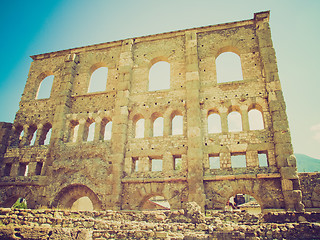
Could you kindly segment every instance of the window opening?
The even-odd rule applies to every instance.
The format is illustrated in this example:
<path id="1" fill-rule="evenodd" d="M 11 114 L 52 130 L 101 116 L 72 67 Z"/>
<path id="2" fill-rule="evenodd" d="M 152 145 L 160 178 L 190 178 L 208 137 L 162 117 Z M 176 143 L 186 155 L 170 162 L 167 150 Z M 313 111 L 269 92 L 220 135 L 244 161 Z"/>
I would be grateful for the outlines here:
<path id="1" fill-rule="evenodd" d="M 242 131 L 242 123 L 241 114 L 239 112 L 235 111 L 228 113 L 228 126 L 229 132 L 233 132 Z"/>
<path id="2" fill-rule="evenodd" d="M 144 119 L 140 119 L 136 122 L 135 129 L 135 138 L 144 138 L 144 129 L 145 121 Z"/>
<path id="3" fill-rule="evenodd" d="M 95 122 L 93 122 L 93 124 L 92 122 L 88 128 L 88 132 L 87 141 L 90 142 L 88 141 L 92 141 L 94 140 L 95 126 Z"/>
<path id="4" fill-rule="evenodd" d="M 105 129 L 104 136 L 104 140 L 111 140 L 112 132 L 112 121 L 110 121 L 106 124 Z"/>
<path id="5" fill-rule="evenodd" d="M 240 153 L 238 154 L 232 154 L 231 157 L 231 167 L 234 168 L 241 168 L 246 167 L 246 157 L 244 153 Z"/>
<path id="6" fill-rule="evenodd" d="M 159 90 L 170 89 L 170 65 L 168 62 L 162 61 L 160 61 L 156 63 L 150 68 L 149 75 L 149 91 L 155 91 Z"/>
<path id="7" fill-rule="evenodd" d="M 237 209 L 239 209 L 253 215 L 259 215 L 261 212 L 261 207 L 260 205 L 255 198 L 247 194 L 237 194 L 234 196 L 230 197 L 226 204 L 225 209 L 227 211 L 233 211 Z"/>
<path id="8" fill-rule="evenodd" d="M 212 169 L 219 169 L 220 167 L 220 157 L 218 156 L 209 156 L 209 168 Z"/>
<path id="9" fill-rule="evenodd" d="M 176 155 L 178 156 L 174 156 L 174 170 L 178 171 L 182 169 L 182 159 L 180 155 Z"/>
<path id="10" fill-rule="evenodd" d="M 31 138 L 29 146 L 30 145 L 32 146 L 35 145 L 35 143 L 37 135 L 37 130 L 36 130 L 32 132 L 31 131 L 30 140 Z"/>
<path id="11" fill-rule="evenodd" d="M 151 171 L 162 171 L 163 165 L 163 160 L 161 159 L 151 159 Z"/>
<path id="12" fill-rule="evenodd" d="M 224 52 L 218 56 L 216 60 L 216 64 L 217 82 L 219 83 L 223 83 L 233 81 L 243 80 L 242 70 L 241 65 L 241 61 L 240 56 L 232 52 Z"/>
<path id="13" fill-rule="evenodd" d="M 251 109 L 248 113 L 249 122 L 250 130 L 259 130 L 264 129 L 264 123 L 262 114 L 259 110 L 255 109 Z"/>
<path id="14" fill-rule="evenodd" d="M 139 170 L 139 159 L 137 157 L 133 157 L 132 160 L 133 165 L 132 166 L 132 172 L 138 172 Z"/>
<path id="15" fill-rule="evenodd" d="M 6 163 L 4 170 L 4 176 L 10 176 L 11 171 L 12 167 L 12 163 Z"/>
<path id="16" fill-rule="evenodd" d="M 18 176 L 27 176 L 28 174 L 29 167 L 28 164 L 24 163 L 20 163 L 19 166 L 18 172 Z"/>
<path id="17" fill-rule="evenodd" d="M 268 163 L 267 154 L 263 152 L 258 152 L 258 156 L 259 164 L 260 167 L 268 167 Z"/>
<path id="18" fill-rule="evenodd" d="M 54 78 L 54 75 L 49 75 L 51 76 L 48 76 L 42 80 L 39 86 L 38 91 L 36 95 L 36 99 L 45 99 L 50 97 L 52 86 Z"/>
<path id="19" fill-rule="evenodd" d="M 183 135 L 183 116 L 179 115 L 176 115 L 172 120 L 172 135 Z"/>
<path id="20" fill-rule="evenodd" d="M 76 142 L 77 140 L 79 128 L 79 124 L 75 125 L 74 125 L 72 129 L 72 142 Z"/>
<path id="21" fill-rule="evenodd" d="M 153 136 L 163 136 L 163 117 L 157 117 L 159 118 L 155 119 L 153 126 Z"/>
<path id="22" fill-rule="evenodd" d="M 213 113 L 208 116 L 208 133 L 221 133 L 222 129 L 221 131 L 221 122 L 220 115 L 216 113 Z"/>
<path id="23" fill-rule="evenodd" d="M 106 67 L 100 67 L 93 72 L 91 76 L 90 81 L 88 92 L 90 93 L 94 92 L 105 91 L 106 89 L 107 82 L 108 68 Z"/>
<path id="24" fill-rule="evenodd" d="M 50 143 L 51 136 L 52 132 L 52 128 L 50 128 L 48 132 L 46 134 L 44 142 L 44 145 L 49 145 Z"/>
<path id="25" fill-rule="evenodd" d="M 93 204 L 89 197 L 85 196 L 83 197 L 82 197 L 76 200 L 72 205 L 71 210 L 76 211 L 93 211 Z"/>
<path id="26" fill-rule="evenodd" d="M 43 163 L 41 162 L 37 162 L 35 171 L 35 175 L 41 175 L 42 167 L 43 167 Z"/>

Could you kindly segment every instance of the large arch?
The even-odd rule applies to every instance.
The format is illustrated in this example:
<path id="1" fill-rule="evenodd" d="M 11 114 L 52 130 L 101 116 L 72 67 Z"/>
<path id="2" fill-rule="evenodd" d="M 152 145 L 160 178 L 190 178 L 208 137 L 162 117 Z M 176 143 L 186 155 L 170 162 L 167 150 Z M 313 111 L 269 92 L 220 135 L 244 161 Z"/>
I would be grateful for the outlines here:
<path id="1" fill-rule="evenodd" d="M 82 197 L 83 197 L 87 196 L 91 201 L 93 205 L 93 209 L 96 210 L 101 210 L 102 206 L 102 204 L 100 200 L 96 194 L 88 187 L 84 185 L 80 184 L 73 184 L 64 188 L 57 194 L 55 198 L 52 202 L 52 207 L 58 208 L 71 209 L 72 206 L 75 201 Z"/>

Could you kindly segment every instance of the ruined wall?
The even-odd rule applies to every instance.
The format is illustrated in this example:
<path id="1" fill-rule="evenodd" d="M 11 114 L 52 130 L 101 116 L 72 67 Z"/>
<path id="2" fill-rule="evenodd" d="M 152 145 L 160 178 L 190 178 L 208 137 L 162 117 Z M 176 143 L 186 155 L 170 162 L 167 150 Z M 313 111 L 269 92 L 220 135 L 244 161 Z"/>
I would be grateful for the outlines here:
<path id="1" fill-rule="evenodd" d="M 152 196 L 159 195 L 168 199 L 172 209 L 181 208 L 187 201 L 196 201 L 202 208 L 221 209 L 233 194 L 244 193 L 254 196 L 264 209 L 302 210 L 301 194 L 285 109 L 268 22 L 269 12 L 254 14 L 254 19 L 231 23 L 179 31 L 123 40 L 33 56 L 28 79 L 12 129 L 5 154 L 1 161 L 1 205 L 8 205 L 18 196 L 26 197 L 31 207 L 50 206 L 68 208 L 80 197 L 88 196 L 96 209 L 138 209 Z M 243 79 L 224 83 L 218 81 L 216 59 L 225 52 L 236 54 L 240 59 Z M 160 60 L 170 64 L 170 89 L 149 91 L 149 72 Z M 108 68 L 106 88 L 94 93 L 88 92 L 92 74 L 102 66 Z M 48 98 L 37 99 L 42 80 L 54 75 L 51 93 Z M 253 109 L 257 110 L 263 118 L 263 128 L 254 131 L 250 126 L 249 112 Z M 209 118 L 213 113 L 219 116 L 222 131 L 215 133 L 208 132 Z M 235 112 L 241 116 L 241 130 L 231 131 L 228 122 L 229 115 Z M 181 115 L 183 127 L 181 134 L 175 135 L 173 129 L 173 118 Z M 155 123 L 159 117 L 163 117 L 163 134 L 154 137 Z M 245 167 L 233 167 L 232 158 L 237 155 L 245 156 Z M 140 119 L 144 119 L 144 132 L 142 137 L 136 138 L 136 126 Z M 210 167 L 210 157 L 219 157 L 219 166 L 214 169 Z M 267 156 L 267 166 L 262 166 L 258 163 L 261 152 Z M 162 170 L 153 171 L 154 160 L 162 161 Z M 93 140 L 88 141 L 91 124 L 95 124 Z M 50 144 L 44 143 L 51 130 Z M 181 161 L 180 168 L 175 167 L 175 161 Z M 112 124 L 111 137 L 106 133 Z"/>

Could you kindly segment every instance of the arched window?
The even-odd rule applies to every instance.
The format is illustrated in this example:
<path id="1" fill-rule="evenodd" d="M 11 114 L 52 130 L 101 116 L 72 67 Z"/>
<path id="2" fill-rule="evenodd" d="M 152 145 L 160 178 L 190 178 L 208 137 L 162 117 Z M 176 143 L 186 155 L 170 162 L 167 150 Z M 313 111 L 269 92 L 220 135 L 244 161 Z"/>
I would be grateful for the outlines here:
<path id="1" fill-rule="evenodd" d="M 163 136 L 163 117 L 159 117 L 155 119 L 153 123 L 153 136 Z"/>
<path id="2" fill-rule="evenodd" d="M 228 128 L 229 132 L 233 132 L 242 131 L 242 122 L 241 115 L 240 113 L 236 111 L 233 111 L 228 114 Z"/>
<path id="3" fill-rule="evenodd" d="M 260 111 L 256 109 L 251 109 L 248 113 L 249 124 L 250 130 L 259 130 L 264 129 L 264 124 L 263 117 L 261 111 Z"/>
<path id="4" fill-rule="evenodd" d="M 243 79 L 241 64 L 241 61 L 239 55 L 232 52 L 225 52 L 221 54 L 216 58 L 216 64 L 217 82 L 220 83 L 232 81 L 244 80 Z"/>
<path id="5" fill-rule="evenodd" d="M 88 143 L 89 141 L 93 141 L 94 140 L 95 128 L 95 122 L 93 122 L 89 125 L 88 130 L 88 134 L 87 139 Z"/>
<path id="6" fill-rule="evenodd" d="M 135 124 L 135 138 L 144 138 L 144 129 L 145 121 L 142 117 L 141 119 L 137 120 Z"/>
<path id="7" fill-rule="evenodd" d="M 221 119 L 219 114 L 217 113 L 210 113 L 208 117 L 208 133 L 221 133 L 222 129 L 221 131 Z"/>
<path id="8" fill-rule="evenodd" d="M 31 145 L 31 146 L 35 145 L 35 143 L 37 135 L 37 127 L 34 125 L 30 126 L 29 125 L 28 132 L 28 136 L 26 145 Z"/>
<path id="9" fill-rule="evenodd" d="M 110 121 L 105 125 L 104 136 L 104 140 L 111 140 L 112 134 L 112 121 Z"/>
<path id="10" fill-rule="evenodd" d="M 154 91 L 159 90 L 170 89 L 170 65 L 169 63 L 164 61 L 160 61 L 160 62 L 155 63 L 151 68 L 149 72 L 149 91 Z"/>
<path id="11" fill-rule="evenodd" d="M 48 123 L 44 125 L 42 130 L 39 142 L 39 145 L 47 145 L 51 142 L 50 141 L 51 136 L 52 128 L 51 124 Z"/>
<path id="12" fill-rule="evenodd" d="M 76 142 L 78 137 L 79 126 L 79 122 L 77 121 L 71 121 L 70 125 L 70 129 L 69 140 L 71 142 Z"/>
<path id="13" fill-rule="evenodd" d="M 180 112 L 176 112 L 174 113 L 173 113 L 171 117 L 172 117 L 172 135 L 183 135 L 183 117 L 181 113 Z"/>
<path id="14" fill-rule="evenodd" d="M 51 93 L 52 86 L 54 78 L 54 75 L 51 75 L 47 76 L 42 80 L 40 84 L 36 95 L 36 99 L 42 99 L 49 98 Z"/>
<path id="15" fill-rule="evenodd" d="M 91 76 L 89 86 L 88 92 L 90 93 L 94 92 L 105 91 L 106 89 L 107 82 L 108 68 L 106 67 L 98 67 L 98 68 L 94 70 Z"/>

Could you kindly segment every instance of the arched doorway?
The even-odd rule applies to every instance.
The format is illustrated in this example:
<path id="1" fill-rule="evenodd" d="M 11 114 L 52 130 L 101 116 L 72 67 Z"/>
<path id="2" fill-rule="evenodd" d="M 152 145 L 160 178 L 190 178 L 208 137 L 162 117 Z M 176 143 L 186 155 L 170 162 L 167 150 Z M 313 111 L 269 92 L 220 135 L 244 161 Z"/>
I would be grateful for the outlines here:
<path id="1" fill-rule="evenodd" d="M 64 188 L 58 193 L 56 197 L 52 203 L 52 206 L 56 208 L 66 209 L 83 210 L 100 210 L 101 208 L 101 202 L 97 196 L 91 189 L 84 185 L 78 184 L 73 184 L 75 185 L 70 185 Z"/>

